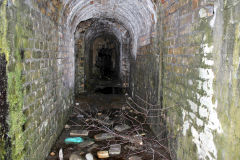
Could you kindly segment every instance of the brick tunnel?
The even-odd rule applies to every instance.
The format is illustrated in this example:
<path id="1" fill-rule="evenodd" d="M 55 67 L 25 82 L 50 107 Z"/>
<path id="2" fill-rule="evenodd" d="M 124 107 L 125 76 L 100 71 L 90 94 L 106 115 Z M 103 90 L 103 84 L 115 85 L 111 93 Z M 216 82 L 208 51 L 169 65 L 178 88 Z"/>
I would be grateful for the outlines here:
<path id="1" fill-rule="evenodd" d="M 22 160 L 85 159 L 90 160 L 92 156 L 109 159 L 144 160 L 198 160 L 240 160 L 240 104 L 239 99 L 240 32 L 240 0 L 84 0 L 0 0 L 0 132 L 0 160 Z M 84 138 L 84 142 L 92 143 L 100 133 L 111 132 L 110 140 L 103 142 L 94 142 L 95 148 L 91 150 L 78 149 L 84 144 L 65 144 L 63 138 L 71 137 L 80 128 L 90 131 L 88 138 Z M 117 126 L 124 123 L 132 124 L 127 132 L 121 132 Z M 109 155 L 117 152 L 112 143 L 122 146 L 120 157 Z"/>

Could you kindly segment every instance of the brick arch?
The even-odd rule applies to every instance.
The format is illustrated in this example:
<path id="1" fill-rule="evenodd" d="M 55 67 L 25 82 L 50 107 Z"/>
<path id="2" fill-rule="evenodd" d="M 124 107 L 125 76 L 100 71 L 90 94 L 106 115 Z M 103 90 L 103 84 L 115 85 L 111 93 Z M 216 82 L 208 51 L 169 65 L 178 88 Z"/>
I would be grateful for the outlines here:
<path id="1" fill-rule="evenodd" d="M 109 1 L 103 0 L 99 1 L 91 1 L 87 0 L 79 1 L 74 0 L 72 1 L 67 0 L 63 2 L 63 18 L 66 23 L 66 27 L 73 33 L 76 29 L 77 25 L 81 22 L 93 18 L 111 18 L 123 25 L 129 32 L 131 36 L 132 40 L 132 56 L 136 58 L 136 55 L 139 44 L 140 37 L 144 37 L 148 39 L 151 35 L 152 29 L 157 22 L 157 18 L 154 3 L 150 0 L 143 1 L 133 0 L 124 0 L 126 1 L 118 0 L 113 0 Z"/>

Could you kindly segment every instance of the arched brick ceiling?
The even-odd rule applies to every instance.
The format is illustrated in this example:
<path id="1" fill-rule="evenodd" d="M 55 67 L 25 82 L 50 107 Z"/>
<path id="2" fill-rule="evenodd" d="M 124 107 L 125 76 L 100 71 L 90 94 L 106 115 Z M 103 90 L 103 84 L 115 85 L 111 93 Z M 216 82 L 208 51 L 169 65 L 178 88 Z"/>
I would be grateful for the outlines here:
<path id="1" fill-rule="evenodd" d="M 77 25 L 81 22 L 93 18 L 106 18 L 113 19 L 120 24 L 122 24 L 129 32 L 131 36 L 132 40 L 132 51 L 133 55 L 136 55 L 138 45 L 138 41 L 140 37 L 150 37 L 153 28 L 157 20 L 154 3 L 150 0 L 63 0 L 64 5 L 63 12 L 66 24 L 69 28 L 72 33 L 76 30 Z"/>
<path id="2" fill-rule="evenodd" d="M 105 19 L 100 19 L 96 21 L 90 26 L 92 27 L 89 27 L 85 35 L 87 36 L 85 38 L 86 42 L 91 41 L 91 39 L 93 39 L 104 33 L 108 34 L 113 35 L 117 38 L 120 43 L 127 44 L 129 40 L 129 35 L 127 30 L 122 26 L 115 22 L 115 23 Z"/>

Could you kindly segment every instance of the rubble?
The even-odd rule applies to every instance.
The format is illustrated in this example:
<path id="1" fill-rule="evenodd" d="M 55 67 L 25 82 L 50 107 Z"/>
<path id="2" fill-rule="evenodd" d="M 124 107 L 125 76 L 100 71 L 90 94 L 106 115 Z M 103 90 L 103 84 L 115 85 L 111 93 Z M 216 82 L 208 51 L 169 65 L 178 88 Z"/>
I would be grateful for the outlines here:
<path id="1" fill-rule="evenodd" d="M 80 143 L 84 141 L 81 137 L 75 137 L 71 138 L 67 138 L 63 141 L 67 144 L 76 144 Z"/>
<path id="2" fill-rule="evenodd" d="M 95 142 L 91 140 L 87 140 L 83 142 L 77 145 L 79 146 L 77 147 L 84 148 L 88 147 L 94 144 Z"/>
<path id="3" fill-rule="evenodd" d="M 141 133 L 140 135 L 142 136 L 146 136 L 146 133 Z"/>
<path id="4" fill-rule="evenodd" d="M 130 140 L 131 143 L 136 144 L 143 145 L 143 140 L 141 135 L 134 135 Z"/>
<path id="5" fill-rule="evenodd" d="M 123 147 L 125 148 L 123 149 L 127 150 L 136 151 L 138 148 L 134 146 L 127 145 Z"/>
<path id="6" fill-rule="evenodd" d="M 66 124 L 64 128 L 66 129 L 70 129 L 72 127 L 70 125 Z"/>
<path id="7" fill-rule="evenodd" d="M 92 119 L 95 121 L 99 123 L 100 124 L 101 124 L 105 125 L 110 126 L 114 124 L 114 123 L 115 122 L 110 120 L 106 118 L 104 119 Z"/>
<path id="8" fill-rule="evenodd" d="M 55 152 L 51 152 L 50 154 L 51 156 L 55 156 L 57 154 Z"/>
<path id="9" fill-rule="evenodd" d="M 132 156 L 131 158 L 130 156 L 128 160 L 142 160 L 142 158 L 137 156 Z"/>
<path id="10" fill-rule="evenodd" d="M 153 152 L 149 152 L 146 148 L 147 143 L 150 143 L 146 140 L 152 135 L 148 129 L 142 128 L 142 124 L 139 124 L 139 120 L 143 117 L 141 115 L 137 115 L 129 106 L 123 105 L 117 109 L 109 110 L 96 110 L 94 109 L 89 112 L 82 110 L 80 115 L 77 111 L 74 117 L 70 117 L 70 121 L 66 125 L 59 143 L 57 148 L 51 150 L 56 151 L 60 149 L 60 148 L 64 148 L 65 155 L 60 155 L 65 157 L 63 159 L 76 160 L 84 160 L 109 159 L 113 160 L 116 159 L 133 160 L 152 159 Z M 55 152 L 50 153 L 47 160 L 55 160 L 58 156 L 54 155 Z M 154 160 L 163 159 L 154 155 Z M 143 142 L 143 136 L 145 137 Z M 125 117 L 126 113 L 128 115 Z M 64 141 L 66 143 L 61 143 Z"/>
<path id="11" fill-rule="evenodd" d="M 69 160 L 85 160 L 80 154 L 75 152 L 76 153 L 72 153 L 69 158 Z"/>
<path id="12" fill-rule="evenodd" d="M 84 118 L 84 115 L 80 114 L 79 115 L 78 113 L 77 118 Z"/>
<path id="13" fill-rule="evenodd" d="M 87 151 L 89 152 L 93 152 L 92 151 L 97 149 L 99 146 L 98 144 L 93 144 L 90 148 L 89 147 Z"/>
<path id="14" fill-rule="evenodd" d="M 131 128 L 131 127 L 125 124 L 121 125 L 118 125 L 114 127 L 114 131 L 115 130 L 119 132 L 122 132 Z"/>
<path id="15" fill-rule="evenodd" d="M 100 141 L 110 139 L 116 137 L 112 134 L 108 133 L 101 133 L 96 135 L 95 134 L 94 138 L 96 141 Z"/>
<path id="16" fill-rule="evenodd" d="M 103 159 L 111 157 L 109 156 L 109 152 L 107 151 L 98 151 L 97 154 L 98 158 L 102 158 Z"/>
<path id="17" fill-rule="evenodd" d="M 63 152 L 62 147 L 59 151 L 59 160 L 63 160 Z"/>
<path id="18" fill-rule="evenodd" d="M 87 130 L 72 130 L 71 129 L 70 136 L 75 137 L 80 137 L 78 136 L 87 137 L 89 133 L 89 131 Z"/>
<path id="19" fill-rule="evenodd" d="M 119 144 L 114 144 L 110 146 L 109 153 L 111 156 L 118 155 L 120 155 L 121 151 L 121 145 Z"/>
<path id="20" fill-rule="evenodd" d="M 87 159 L 85 160 L 94 160 L 94 156 L 90 153 L 86 154 L 85 158 Z"/>

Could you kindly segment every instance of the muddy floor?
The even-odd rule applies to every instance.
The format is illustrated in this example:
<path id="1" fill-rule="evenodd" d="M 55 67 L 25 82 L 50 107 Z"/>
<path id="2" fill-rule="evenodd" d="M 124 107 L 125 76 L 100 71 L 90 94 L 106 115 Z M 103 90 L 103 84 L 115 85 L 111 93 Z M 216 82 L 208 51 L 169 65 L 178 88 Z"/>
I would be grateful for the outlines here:
<path id="1" fill-rule="evenodd" d="M 170 159 L 167 146 L 167 142 L 165 139 L 161 140 L 154 135 L 148 125 L 145 115 L 138 112 L 126 104 L 126 97 L 122 95 L 114 95 L 94 94 L 92 95 L 83 95 L 76 98 L 75 107 L 62 133 L 53 147 L 47 159 L 48 160 L 59 160 L 61 156 L 60 150 L 62 150 L 64 160 L 91 160 L 92 158 L 86 157 L 86 154 L 91 154 L 95 160 L 99 159 L 116 160 L 163 160 Z M 88 135 L 81 136 L 85 141 L 77 144 L 67 144 L 63 141 L 67 138 L 74 137 L 70 134 L 74 131 L 88 131 Z M 111 146 L 116 144 L 121 144 L 120 154 L 113 154 L 110 150 Z M 103 134 L 101 133 L 106 133 L 112 136 L 110 137 L 103 137 L 103 140 L 96 139 L 96 135 Z M 106 158 L 99 158 L 98 151 L 106 151 L 107 155 Z M 116 126 L 128 126 L 128 127 L 120 131 L 116 129 Z M 92 142 L 88 144 L 84 146 L 85 142 Z"/>

